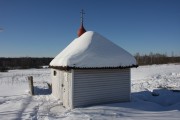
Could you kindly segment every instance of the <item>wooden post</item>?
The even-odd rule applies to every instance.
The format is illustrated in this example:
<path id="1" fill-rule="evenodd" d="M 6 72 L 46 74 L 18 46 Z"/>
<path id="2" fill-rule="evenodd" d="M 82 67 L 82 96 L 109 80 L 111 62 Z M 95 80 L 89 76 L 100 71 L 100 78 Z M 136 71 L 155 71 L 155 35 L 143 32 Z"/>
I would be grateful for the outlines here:
<path id="1" fill-rule="evenodd" d="M 34 95 L 34 91 L 33 82 L 33 76 L 28 76 L 28 80 L 29 84 L 30 92 L 31 95 Z"/>

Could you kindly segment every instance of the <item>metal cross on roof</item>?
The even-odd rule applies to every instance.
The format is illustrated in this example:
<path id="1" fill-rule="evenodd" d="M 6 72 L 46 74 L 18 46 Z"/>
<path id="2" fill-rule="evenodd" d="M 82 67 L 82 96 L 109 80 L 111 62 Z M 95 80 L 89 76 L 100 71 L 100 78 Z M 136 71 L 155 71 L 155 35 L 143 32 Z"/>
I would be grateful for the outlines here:
<path id="1" fill-rule="evenodd" d="M 81 13 L 81 22 L 83 25 L 84 13 L 85 15 L 83 8 L 80 13 Z"/>

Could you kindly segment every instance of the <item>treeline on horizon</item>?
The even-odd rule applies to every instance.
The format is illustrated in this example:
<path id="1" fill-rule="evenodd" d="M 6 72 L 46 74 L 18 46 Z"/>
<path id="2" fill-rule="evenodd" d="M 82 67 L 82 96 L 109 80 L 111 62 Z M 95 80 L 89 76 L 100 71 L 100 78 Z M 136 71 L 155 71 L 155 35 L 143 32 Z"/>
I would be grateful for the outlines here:
<path id="1" fill-rule="evenodd" d="M 146 65 L 161 64 L 176 63 L 180 63 L 180 56 L 174 56 L 173 54 L 170 56 L 165 55 L 167 54 L 153 53 L 151 51 L 151 53 L 143 55 L 142 55 L 138 53 L 137 53 L 134 55 L 139 65 Z"/>
<path id="2" fill-rule="evenodd" d="M 10 58 L 0 57 L 0 72 L 5 72 L 9 70 L 10 69 L 22 69 L 37 68 L 42 68 L 44 66 L 48 66 L 51 61 L 54 58 L 45 57 L 41 58 L 27 57 L 14 58 Z"/>
<path id="3" fill-rule="evenodd" d="M 28 57 L 12 58 L 0 57 L 0 72 L 5 72 L 9 70 L 10 69 L 21 69 L 38 68 L 42 68 L 42 66 L 48 66 L 51 61 L 54 58 L 46 57 L 38 58 L 32 57 Z M 137 53 L 134 55 L 138 63 L 138 65 L 144 65 L 161 64 L 176 63 L 180 63 L 180 56 L 167 56 L 166 54 L 152 53 L 151 53 L 147 55 L 142 55 L 138 53 Z"/>

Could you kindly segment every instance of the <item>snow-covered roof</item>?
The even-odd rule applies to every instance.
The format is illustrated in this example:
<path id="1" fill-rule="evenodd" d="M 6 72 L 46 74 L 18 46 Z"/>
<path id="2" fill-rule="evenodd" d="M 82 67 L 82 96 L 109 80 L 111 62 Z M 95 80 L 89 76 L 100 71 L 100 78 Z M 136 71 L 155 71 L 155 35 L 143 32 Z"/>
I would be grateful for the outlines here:
<path id="1" fill-rule="evenodd" d="M 96 32 L 90 31 L 88 31 L 79 37 L 75 39 L 61 52 L 50 62 L 50 67 L 58 68 L 117 68 L 136 67 L 137 63 L 134 57 L 129 53 L 120 47 Z"/>

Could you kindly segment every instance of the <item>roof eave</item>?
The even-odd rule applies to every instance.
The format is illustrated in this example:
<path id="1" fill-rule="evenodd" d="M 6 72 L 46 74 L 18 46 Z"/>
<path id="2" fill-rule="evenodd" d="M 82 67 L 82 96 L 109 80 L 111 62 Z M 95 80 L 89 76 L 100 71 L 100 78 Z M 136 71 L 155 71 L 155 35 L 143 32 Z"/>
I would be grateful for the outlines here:
<path id="1" fill-rule="evenodd" d="M 124 66 L 110 67 L 77 67 L 73 66 L 75 67 L 67 66 L 49 66 L 49 68 L 52 68 L 61 70 L 65 70 L 78 69 L 121 69 L 132 68 L 136 68 L 139 66 L 137 65 L 133 65 L 135 64 L 128 66 Z"/>

